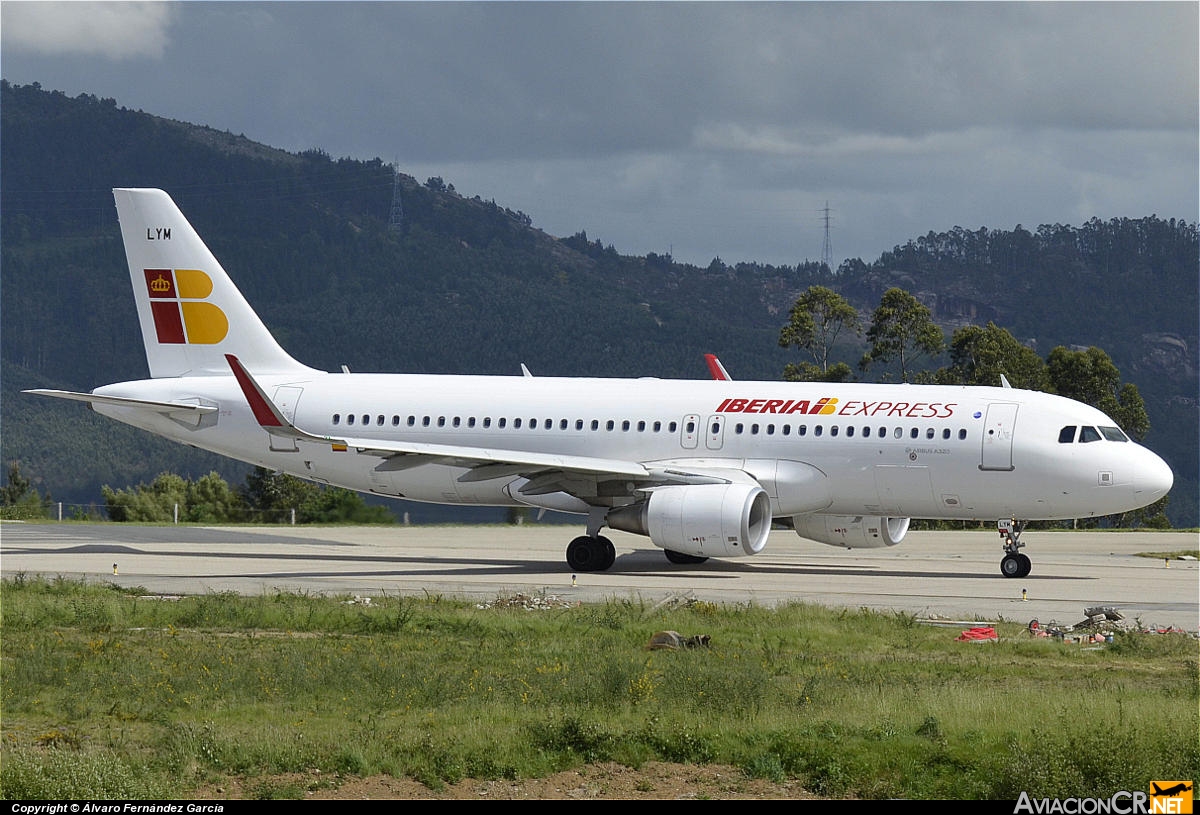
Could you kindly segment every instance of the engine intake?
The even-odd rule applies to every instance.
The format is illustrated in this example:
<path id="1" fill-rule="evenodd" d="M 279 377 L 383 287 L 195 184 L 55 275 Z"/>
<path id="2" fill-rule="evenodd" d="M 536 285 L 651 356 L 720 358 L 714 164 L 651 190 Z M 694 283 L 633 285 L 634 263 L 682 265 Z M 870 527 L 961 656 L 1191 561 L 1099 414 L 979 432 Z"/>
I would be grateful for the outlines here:
<path id="1" fill-rule="evenodd" d="M 874 516 L 842 516 L 813 514 L 793 517 L 794 529 L 799 536 L 826 544 L 850 549 L 857 548 L 881 548 L 895 546 L 903 540 L 909 528 L 910 519 Z"/>
<path id="2" fill-rule="evenodd" d="M 605 521 L 610 528 L 648 536 L 657 547 L 700 557 L 736 557 L 756 554 L 764 548 L 770 531 L 772 518 L 769 497 L 763 489 L 754 484 L 721 484 L 655 487 L 645 500 L 610 510 Z"/>

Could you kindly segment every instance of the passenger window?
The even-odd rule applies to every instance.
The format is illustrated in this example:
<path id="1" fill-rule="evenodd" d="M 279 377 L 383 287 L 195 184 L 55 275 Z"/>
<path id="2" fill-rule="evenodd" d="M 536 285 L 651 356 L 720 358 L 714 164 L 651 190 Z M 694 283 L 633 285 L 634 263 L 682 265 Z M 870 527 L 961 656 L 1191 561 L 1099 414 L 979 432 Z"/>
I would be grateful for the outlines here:
<path id="1" fill-rule="evenodd" d="M 830 427 L 830 435 L 836 437 L 839 432 L 839 427 L 835 425 Z"/>
<path id="2" fill-rule="evenodd" d="M 720 422 L 713 422 L 710 431 L 710 435 L 716 436 L 720 431 Z M 639 423 L 639 430 L 643 429 L 642 426 L 645 423 Z"/>
<path id="3" fill-rule="evenodd" d="M 1075 436 L 1076 426 L 1065 426 L 1060 431 L 1058 439 L 1059 443 L 1073 443 Z"/>
<path id="4" fill-rule="evenodd" d="M 886 437 L 886 428 L 882 426 L 878 430 L 878 437 L 882 439 Z"/>
<path id="5" fill-rule="evenodd" d="M 630 420 L 623 420 L 622 425 L 622 431 L 628 431 L 630 428 Z"/>
<path id="6" fill-rule="evenodd" d="M 965 440 L 967 437 L 967 431 L 964 429 L 959 429 L 958 436 L 959 440 Z"/>
<path id="7" fill-rule="evenodd" d="M 755 435 L 759 433 L 759 424 L 755 423 L 751 425 L 750 433 Z"/>
<path id="8" fill-rule="evenodd" d="M 340 414 L 334 414 L 332 418 L 332 424 L 337 426 L 340 422 Z"/>
<path id="9" fill-rule="evenodd" d="M 782 435 L 786 436 L 790 435 L 790 431 L 791 429 L 790 425 L 782 425 Z"/>
<path id="10" fill-rule="evenodd" d="M 935 432 L 933 428 L 928 428 L 926 432 L 926 438 L 931 440 L 935 437 Z"/>
<path id="11" fill-rule="evenodd" d="M 814 427 L 814 436 L 819 437 L 823 434 L 823 426 L 818 425 Z"/>
<path id="12" fill-rule="evenodd" d="M 735 434 L 741 435 L 744 431 L 744 425 L 741 423 L 737 423 L 735 426 Z"/>
<path id="13" fill-rule="evenodd" d="M 919 438 L 919 428 L 913 427 L 910 431 L 910 436 L 913 440 Z"/>
<path id="14" fill-rule="evenodd" d="M 490 428 L 491 424 L 491 417 L 484 417 L 482 424 L 482 426 L 486 429 Z"/>
<path id="15" fill-rule="evenodd" d="M 847 437 L 853 437 L 855 434 L 855 430 L 853 426 L 848 426 L 847 431 Z"/>
<path id="16" fill-rule="evenodd" d="M 1085 443 L 1098 441 L 1102 438 L 1095 427 L 1087 426 L 1080 427 L 1079 443 Z"/>
<path id="17" fill-rule="evenodd" d="M 446 420 L 444 416 L 439 416 L 437 420 L 437 426 L 440 428 L 445 426 Z"/>
<path id="18" fill-rule="evenodd" d="M 575 425 L 575 429 L 578 431 L 583 429 L 584 423 L 582 419 L 577 419 Z"/>
<path id="19" fill-rule="evenodd" d="M 522 418 L 515 418 L 513 424 L 514 429 L 518 429 L 522 427 Z"/>
<path id="20" fill-rule="evenodd" d="M 690 434 L 695 432 L 695 423 L 692 421 L 688 421 L 686 425 L 686 433 Z"/>
<path id="21" fill-rule="evenodd" d="M 802 424 L 797 427 L 797 436 L 805 436 L 807 433 L 807 426 Z"/>
<path id="22" fill-rule="evenodd" d="M 942 438 L 947 441 L 951 436 L 951 432 L 949 428 L 943 429 Z"/>
<path id="23" fill-rule="evenodd" d="M 474 428 L 476 425 L 476 417 L 472 416 L 468 418 L 467 424 L 468 428 Z"/>
<path id="24" fill-rule="evenodd" d="M 503 429 L 506 427 L 507 421 L 506 417 L 502 417 L 497 420 L 497 426 L 499 429 Z"/>
<path id="25" fill-rule="evenodd" d="M 613 431 L 615 427 L 615 421 L 610 419 L 606 423 L 606 431 Z"/>
<path id="26" fill-rule="evenodd" d="M 384 423 L 385 419 L 384 415 L 378 414 L 376 420 L 376 424 L 381 427 Z"/>
<path id="27" fill-rule="evenodd" d="M 673 434 L 675 433 L 678 427 L 677 422 L 671 421 L 668 426 L 668 431 Z"/>
<path id="28" fill-rule="evenodd" d="M 455 416 L 452 421 L 452 427 L 456 428 L 460 427 L 461 421 L 461 417 Z"/>
<path id="29" fill-rule="evenodd" d="M 598 420 L 593 419 L 591 422 L 591 430 L 595 431 L 599 429 L 599 424 Z"/>
<path id="30" fill-rule="evenodd" d="M 392 422 L 391 422 L 393 426 L 399 426 L 400 422 L 400 418 L 399 415 L 393 415 L 392 418 Z"/>
<path id="31" fill-rule="evenodd" d="M 415 425 L 415 416 L 409 415 L 407 418 L 407 424 L 410 428 Z"/>
<path id="32" fill-rule="evenodd" d="M 355 425 L 355 416 L 352 414 L 347 414 L 347 425 Z"/>
<path id="33" fill-rule="evenodd" d="M 564 430 L 568 429 L 568 420 L 564 418 L 560 420 L 560 430 Z"/>
<path id="34" fill-rule="evenodd" d="M 767 435 L 773 435 L 775 432 L 775 424 L 767 424 L 766 431 Z"/>
<path id="35" fill-rule="evenodd" d="M 644 420 L 638 421 L 637 428 L 638 432 L 645 432 L 646 424 Z M 714 426 L 714 434 L 716 431 L 716 426 Z"/>
<path id="36" fill-rule="evenodd" d="M 370 415 L 364 414 L 361 418 L 361 424 L 365 426 L 370 424 Z"/>

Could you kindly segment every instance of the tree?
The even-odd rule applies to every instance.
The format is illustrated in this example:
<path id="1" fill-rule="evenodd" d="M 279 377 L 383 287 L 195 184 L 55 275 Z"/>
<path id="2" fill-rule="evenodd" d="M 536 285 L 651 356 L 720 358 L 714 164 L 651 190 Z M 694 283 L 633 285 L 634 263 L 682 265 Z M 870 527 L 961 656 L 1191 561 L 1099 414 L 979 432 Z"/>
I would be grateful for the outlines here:
<path id="1" fill-rule="evenodd" d="M 784 379 L 791 381 L 847 381 L 852 371 L 846 363 L 829 364 L 830 350 L 843 329 L 852 331 L 857 335 L 861 334 L 861 325 L 857 311 L 843 296 L 823 286 L 810 286 L 795 302 L 791 309 L 789 323 L 782 328 L 779 337 L 779 345 L 784 348 L 796 347 L 808 351 L 813 361 L 796 364 L 788 363 L 784 370 Z"/>
<path id="2" fill-rule="evenodd" d="M 884 293 L 879 306 L 874 312 L 866 337 L 871 346 L 858 364 L 864 372 L 872 363 L 895 361 L 899 363 L 902 382 L 910 382 L 911 365 L 923 355 L 935 356 L 943 350 L 945 344 L 943 332 L 933 321 L 930 310 L 909 293 L 899 288 L 891 288 Z"/>
<path id="3" fill-rule="evenodd" d="M 1142 440 L 1151 428 L 1144 402 L 1136 386 L 1130 383 L 1121 384 L 1120 372 L 1106 352 L 1094 346 L 1084 350 L 1073 350 L 1060 346 L 1052 349 L 1047 362 L 1050 383 L 1056 393 L 1096 407 L 1114 420 L 1124 432 L 1138 440 Z"/>
<path id="4" fill-rule="evenodd" d="M 939 384 L 979 385 L 1000 386 L 1002 374 L 1013 387 L 1041 391 L 1049 390 L 1050 386 L 1046 363 L 1035 352 L 1015 339 L 1010 332 L 989 322 L 986 327 L 967 326 L 955 332 L 950 343 L 951 365 L 936 372 Z"/>
<path id="5" fill-rule="evenodd" d="M 30 479 L 21 474 L 19 462 L 10 463 L 8 475 L 8 483 L 0 489 L 0 517 L 11 519 L 25 519 L 46 517 L 47 511 L 46 502 L 33 487 Z"/>

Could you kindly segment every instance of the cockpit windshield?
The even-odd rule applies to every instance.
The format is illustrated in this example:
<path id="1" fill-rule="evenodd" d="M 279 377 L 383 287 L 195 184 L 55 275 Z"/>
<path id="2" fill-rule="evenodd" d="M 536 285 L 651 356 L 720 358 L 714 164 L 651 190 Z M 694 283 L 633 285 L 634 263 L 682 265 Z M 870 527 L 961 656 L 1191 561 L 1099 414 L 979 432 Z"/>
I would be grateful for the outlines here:
<path id="1" fill-rule="evenodd" d="M 1089 443 L 1103 440 L 1119 442 L 1126 442 L 1130 439 L 1116 426 L 1085 426 L 1079 427 L 1071 425 L 1062 427 L 1059 434 L 1059 443 L 1067 444 L 1072 443 Z"/>
<path id="2" fill-rule="evenodd" d="M 1102 434 L 1107 441 L 1125 442 L 1129 441 L 1128 437 L 1118 427 L 1112 426 L 1102 426 L 1099 429 Z"/>

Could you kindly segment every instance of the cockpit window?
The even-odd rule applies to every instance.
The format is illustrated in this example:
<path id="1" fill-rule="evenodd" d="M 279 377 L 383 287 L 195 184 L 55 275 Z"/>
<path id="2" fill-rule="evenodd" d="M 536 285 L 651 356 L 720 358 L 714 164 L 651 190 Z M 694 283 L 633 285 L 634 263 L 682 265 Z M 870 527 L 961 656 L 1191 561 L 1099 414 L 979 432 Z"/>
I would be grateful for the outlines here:
<path id="1" fill-rule="evenodd" d="M 1066 444 L 1073 443 L 1075 436 L 1076 426 L 1065 426 L 1060 431 L 1058 442 Z"/>
<path id="2" fill-rule="evenodd" d="M 1094 426 L 1083 426 L 1080 430 L 1079 442 L 1084 443 L 1093 442 L 1101 440 L 1101 436 Z"/>
<path id="3" fill-rule="evenodd" d="M 1117 427 L 1113 426 L 1102 426 L 1098 428 L 1107 441 L 1127 442 L 1130 439 Z"/>

